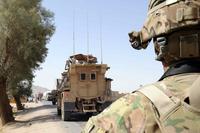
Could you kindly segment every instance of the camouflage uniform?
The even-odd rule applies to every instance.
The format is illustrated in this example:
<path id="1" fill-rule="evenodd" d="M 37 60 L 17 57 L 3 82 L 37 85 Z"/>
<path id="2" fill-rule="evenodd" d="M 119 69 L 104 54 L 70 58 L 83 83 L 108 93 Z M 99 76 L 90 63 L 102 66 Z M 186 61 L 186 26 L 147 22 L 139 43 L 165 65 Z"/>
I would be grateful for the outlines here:
<path id="1" fill-rule="evenodd" d="M 166 132 L 173 133 L 200 133 L 200 92 L 199 88 L 200 84 L 200 0 L 150 0 L 148 16 L 146 21 L 140 32 L 133 32 L 129 34 L 132 47 L 138 50 L 147 47 L 152 38 L 154 40 L 155 52 L 157 55 L 157 60 L 161 61 L 165 66 L 169 67 L 165 73 L 158 82 L 143 87 L 132 93 L 121 98 L 114 103 L 100 114 L 91 118 L 86 125 L 82 133 L 161 133 L 159 132 L 166 133 Z"/>
<path id="2" fill-rule="evenodd" d="M 144 95 L 141 92 L 137 91 L 136 92 L 125 96 L 121 98 L 115 102 L 108 108 L 99 115 L 91 118 L 88 122 L 83 132 L 84 133 L 144 133 L 142 132 L 149 133 L 159 133 L 163 130 L 167 130 L 167 132 L 188 133 L 196 133 L 200 132 L 200 126 L 199 128 L 200 118 L 200 111 L 195 109 L 184 102 L 185 108 L 180 107 L 182 106 L 177 106 L 177 108 L 180 108 L 177 112 L 170 112 L 171 114 L 167 116 L 163 121 L 163 125 L 158 125 L 160 124 L 158 116 L 158 112 L 155 108 L 151 101 Z M 190 74 L 182 74 L 168 77 L 161 81 L 150 85 L 145 86 L 141 89 L 150 87 L 154 86 L 162 90 L 165 94 L 169 96 L 173 95 L 182 101 L 188 97 L 188 90 L 191 85 L 200 75 L 200 73 L 192 73 Z M 184 116 L 180 115 L 184 112 Z M 164 126 L 164 129 L 161 127 Z"/>

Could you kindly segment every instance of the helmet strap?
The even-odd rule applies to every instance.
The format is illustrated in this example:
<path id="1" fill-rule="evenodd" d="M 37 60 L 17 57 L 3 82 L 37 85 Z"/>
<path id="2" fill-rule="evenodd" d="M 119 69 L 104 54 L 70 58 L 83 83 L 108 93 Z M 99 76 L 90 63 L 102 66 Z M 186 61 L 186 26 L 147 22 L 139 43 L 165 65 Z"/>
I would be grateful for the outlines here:
<path id="1" fill-rule="evenodd" d="M 156 40 L 156 42 L 159 47 L 159 52 L 156 58 L 156 60 L 161 61 L 165 60 L 164 59 L 165 54 L 166 56 L 167 48 L 167 38 L 165 37 L 157 37 Z"/>

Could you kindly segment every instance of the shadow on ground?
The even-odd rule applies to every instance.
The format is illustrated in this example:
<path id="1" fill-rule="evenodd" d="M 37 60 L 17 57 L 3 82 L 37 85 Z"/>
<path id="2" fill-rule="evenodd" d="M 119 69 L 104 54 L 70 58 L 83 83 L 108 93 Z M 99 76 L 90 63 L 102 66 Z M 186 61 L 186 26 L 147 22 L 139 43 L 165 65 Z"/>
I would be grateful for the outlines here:
<path id="1" fill-rule="evenodd" d="M 43 124 L 47 122 L 58 122 L 63 123 L 68 122 L 87 122 L 90 117 L 92 116 L 91 114 L 77 113 L 73 113 L 70 121 L 66 121 L 64 122 L 61 120 L 61 116 L 58 116 L 57 113 L 56 105 L 40 105 L 42 106 L 32 107 L 28 108 L 23 111 L 19 112 L 16 113 L 16 116 L 20 118 L 21 117 L 31 114 L 37 111 L 38 113 L 43 110 L 49 110 L 49 113 L 47 114 L 38 115 L 29 119 L 23 120 L 17 120 L 14 122 L 8 124 L 7 126 L 11 127 L 9 128 L 11 129 L 15 129 L 23 127 L 28 127 L 32 125 L 37 123 L 38 124 L 43 123 Z"/>
<path id="2" fill-rule="evenodd" d="M 42 110 L 47 109 L 53 109 L 57 107 L 54 105 L 42 105 L 40 106 L 34 107 L 30 107 L 26 108 L 22 111 L 16 113 L 16 116 L 24 114 L 22 115 L 25 115 L 29 113 L 33 113 L 33 112 Z"/>
<path id="3" fill-rule="evenodd" d="M 53 122 L 56 122 L 61 121 L 59 117 L 57 116 L 56 111 L 56 106 L 54 105 L 42 105 L 40 106 L 27 108 L 22 111 L 16 113 L 15 116 L 20 118 L 21 117 L 26 116 L 24 115 L 28 115 L 37 111 L 39 113 L 41 112 L 39 111 L 46 110 L 50 109 L 49 113 L 45 115 L 43 113 L 42 115 L 38 114 L 37 116 L 33 117 L 29 118 L 31 119 L 21 120 L 16 120 L 13 122 L 6 125 L 10 127 L 13 129 L 15 128 L 26 127 L 30 126 L 35 123 Z"/>
<path id="4" fill-rule="evenodd" d="M 88 120 L 92 115 L 93 114 L 81 113 L 72 113 L 71 116 L 70 120 L 67 121 L 72 122 L 87 122 Z"/>
<path id="5" fill-rule="evenodd" d="M 61 116 L 58 116 L 56 111 L 53 111 L 52 110 L 51 114 L 47 115 L 45 115 L 34 117 L 26 121 L 16 121 L 14 122 L 21 123 L 33 122 L 37 121 L 41 122 L 58 121 L 62 121 L 61 118 Z M 48 109 L 54 109 L 56 110 L 56 105 L 40 105 L 42 106 L 34 107 L 33 107 L 26 109 L 23 111 L 16 113 L 16 116 L 21 115 L 28 115 L 30 113 L 37 112 L 35 111 L 40 111 Z M 81 113 L 72 113 L 71 118 L 71 120 L 69 121 L 74 122 L 72 121 L 76 122 L 83 121 L 81 122 L 87 121 L 88 121 L 88 120 L 92 115 L 93 114 Z"/>

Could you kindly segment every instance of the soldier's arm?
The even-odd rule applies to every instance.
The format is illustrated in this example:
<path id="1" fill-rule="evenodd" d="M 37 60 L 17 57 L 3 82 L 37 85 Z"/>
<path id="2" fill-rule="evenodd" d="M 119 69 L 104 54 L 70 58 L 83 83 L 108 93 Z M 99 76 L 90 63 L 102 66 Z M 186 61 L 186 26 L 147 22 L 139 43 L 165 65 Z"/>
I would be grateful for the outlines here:
<path id="1" fill-rule="evenodd" d="M 146 119 L 146 113 L 145 115 L 146 109 L 145 111 L 146 102 L 145 97 L 137 93 L 133 93 L 125 96 L 121 98 L 115 102 L 108 108 L 105 110 L 100 114 L 91 118 L 90 118 L 83 131 L 83 133 L 124 133 L 128 132 L 135 133 L 141 133 L 144 131 Z"/>

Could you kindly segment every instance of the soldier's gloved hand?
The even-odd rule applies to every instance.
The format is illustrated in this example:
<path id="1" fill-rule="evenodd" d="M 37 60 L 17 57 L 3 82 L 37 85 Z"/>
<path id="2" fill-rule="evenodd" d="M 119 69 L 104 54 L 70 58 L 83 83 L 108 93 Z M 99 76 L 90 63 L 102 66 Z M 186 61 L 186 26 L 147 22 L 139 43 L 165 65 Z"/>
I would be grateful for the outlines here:
<path id="1" fill-rule="evenodd" d="M 131 46 L 135 49 L 139 50 L 143 47 L 141 45 L 140 32 L 136 32 L 134 31 L 130 33 L 129 32 L 129 37 L 130 39 L 129 40 L 131 44 Z"/>

